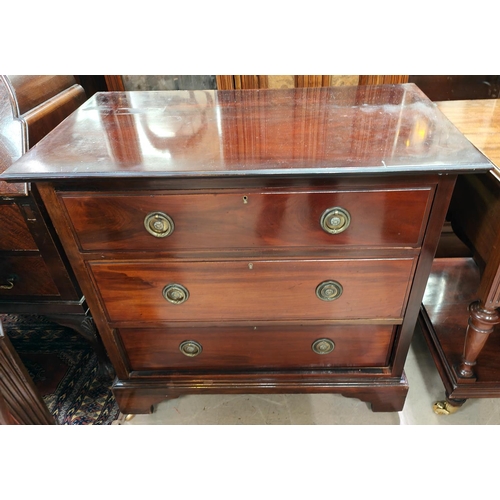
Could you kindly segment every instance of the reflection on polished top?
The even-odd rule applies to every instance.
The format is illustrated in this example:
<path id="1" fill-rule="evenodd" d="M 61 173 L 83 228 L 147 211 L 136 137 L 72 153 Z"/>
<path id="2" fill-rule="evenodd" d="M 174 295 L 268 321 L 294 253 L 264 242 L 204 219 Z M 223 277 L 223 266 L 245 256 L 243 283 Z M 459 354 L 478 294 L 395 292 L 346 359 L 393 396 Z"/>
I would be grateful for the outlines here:
<path id="1" fill-rule="evenodd" d="M 221 175 L 297 175 L 316 171 L 320 173 L 382 173 L 431 171 L 487 171 L 492 165 L 442 114 L 414 84 L 398 85 L 261 90 L 203 91 L 112 92 L 96 94 L 6 172 L 4 179 L 41 180 L 55 178 L 168 176 Z"/>

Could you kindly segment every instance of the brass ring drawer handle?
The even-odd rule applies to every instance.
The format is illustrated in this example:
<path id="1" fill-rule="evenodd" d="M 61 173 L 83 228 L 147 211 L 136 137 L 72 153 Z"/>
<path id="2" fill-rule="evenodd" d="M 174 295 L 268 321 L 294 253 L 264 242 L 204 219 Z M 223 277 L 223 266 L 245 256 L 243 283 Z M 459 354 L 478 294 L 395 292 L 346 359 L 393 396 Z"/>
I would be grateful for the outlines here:
<path id="1" fill-rule="evenodd" d="M 144 220 L 144 225 L 147 231 L 154 236 L 160 238 L 166 237 L 172 234 L 175 228 L 173 220 L 170 216 L 164 213 L 160 212 L 152 212 L 147 215 Z"/>
<path id="2" fill-rule="evenodd" d="M 183 285 L 177 284 L 170 284 L 165 286 L 162 293 L 164 298 L 169 302 L 173 304 L 181 304 L 188 300 L 189 296 L 189 292 Z"/>
<path id="3" fill-rule="evenodd" d="M 330 339 L 326 338 L 322 338 L 314 341 L 311 347 L 314 352 L 321 355 L 327 354 L 333 351 L 335 347 L 335 346 L 334 342 Z"/>
<path id="4" fill-rule="evenodd" d="M 330 281 L 325 281 L 319 284 L 316 289 L 316 296 L 320 299 L 324 301 L 332 301 L 337 299 L 341 296 L 343 292 L 343 288 L 341 284 L 337 281 L 329 280 Z"/>
<path id="5" fill-rule="evenodd" d="M 0 285 L 0 289 L 7 290 L 11 290 L 14 286 L 14 279 L 13 277 L 9 277 L 6 279 L 7 283 L 6 285 Z"/>
<path id="6" fill-rule="evenodd" d="M 322 215 L 320 220 L 320 224 L 323 230 L 331 234 L 337 234 L 342 232 L 346 230 L 349 226 L 351 221 L 351 217 L 349 213 L 346 209 L 339 207 L 333 207 L 326 210 Z"/>
<path id="7" fill-rule="evenodd" d="M 201 353 L 203 349 L 201 345 L 198 342 L 189 340 L 187 341 L 183 341 L 179 346 L 179 350 L 185 355 L 189 357 L 193 357 L 197 356 Z"/>

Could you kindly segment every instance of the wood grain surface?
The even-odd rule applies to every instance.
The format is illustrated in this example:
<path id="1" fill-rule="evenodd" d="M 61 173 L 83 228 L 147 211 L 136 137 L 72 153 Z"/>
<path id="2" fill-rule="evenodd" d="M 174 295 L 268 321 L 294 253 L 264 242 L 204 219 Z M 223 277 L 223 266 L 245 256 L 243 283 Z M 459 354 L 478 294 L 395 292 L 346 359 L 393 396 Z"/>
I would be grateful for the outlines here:
<path id="1" fill-rule="evenodd" d="M 139 192 L 108 195 L 95 193 L 73 195 L 69 193 L 60 195 L 71 219 L 82 249 L 105 251 L 121 250 L 160 251 L 170 250 L 217 249 L 297 247 L 382 246 L 418 247 L 421 242 L 432 200 L 433 190 L 430 186 L 419 189 L 379 190 L 350 190 L 333 192 L 314 190 L 289 190 L 275 191 L 247 190 L 228 193 L 226 189 L 209 193 L 182 192 L 171 194 Z M 340 206 L 349 212 L 351 220 L 349 227 L 342 233 L 332 234 L 322 230 L 320 223 L 322 215 L 327 209 Z M 147 232 L 143 224 L 146 215 L 156 212 L 165 213 L 173 219 L 175 229 L 169 237 L 157 238 Z"/>
<path id="2" fill-rule="evenodd" d="M 401 319 L 414 267 L 414 258 L 386 260 L 370 259 L 269 261 L 259 260 L 246 261 L 198 262 L 183 261 L 173 262 L 169 260 L 116 262 L 90 262 L 89 266 L 111 321 L 116 322 L 139 321 L 147 322 L 170 321 L 192 321 L 255 320 L 269 321 L 288 320 L 333 320 L 382 318 Z M 343 293 L 337 300 L 325 302 L 316 296 L 316 289 L 320 283 L 333 280 L 339 282 L 343 288 Z M 189 299 L 181 304 L 170 304 L 162 295 L 163 288 L 169 284 L 179 284 L 188 289 Z"/>
<path id="3" fill-rule="evenodd" d="M 166 371 L 174 369 L 220 371 L 223 366 L 224 371 L 257 369 L 325 369 L 337 367 L 381 367 L 387 365 L 395 328 L 391 326 L 341 325 L 342 326 L 290 327 L 228 327 L 199 329 L 195 328 L 133 329 L 120 329 L 119 333 L 124 343 L 132 370 L 137 371 Z M 180 343 L 187 340 L 197 341 L 202 347 L 202 353 L 192 358 L 185 355 L 179 349 Z M 327 354 L 317 354 L 312 349 L 313 341 L 328 337 L 334 344 L 334 350 Z"/>
<path id="4" fill-rule="evenodd" d="M 479 99 L 475 100 L 455 100 L 436 103 L 441 112 L 481 151 L 491 160 L 498 175 L 500 175 L 500 107 L 498 99 Z"/>
<path id="5" fill-rule="evenodd" d="M 148 177 L 280 175 L 340 174 L 368 173 L 383 174 L 402 172 L 464 172 L 489 170 L 491 165 L 413 84 L 397 85 L 324 87 L 317 88 L 216 91 L 115 92 L 97 93 L 44 140 L 44 146 L 30 152 L 2 175 L 6 179 L 28 180 L 99 177 Z"/>

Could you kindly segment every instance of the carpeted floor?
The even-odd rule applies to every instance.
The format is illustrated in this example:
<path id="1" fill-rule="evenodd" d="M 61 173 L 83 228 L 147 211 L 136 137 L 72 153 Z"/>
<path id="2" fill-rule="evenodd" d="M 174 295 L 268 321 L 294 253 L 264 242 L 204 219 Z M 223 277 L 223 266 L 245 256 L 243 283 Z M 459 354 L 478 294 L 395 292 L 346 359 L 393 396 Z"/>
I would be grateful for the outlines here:
<path id="1" fill-rule="evenodd" d="M 34 381 L 50 411 L 54 416 L 58 424 L 67 425 L 111 425 L 119 416 L 119 409 L 110 389 L 111 380 L 100 380 L 97 376 L 97 358 L 90 346 L 80 335 L 71 329 L 55 324 L 40 316 L 28 316 L 0 315 L 5 331 Z"/>

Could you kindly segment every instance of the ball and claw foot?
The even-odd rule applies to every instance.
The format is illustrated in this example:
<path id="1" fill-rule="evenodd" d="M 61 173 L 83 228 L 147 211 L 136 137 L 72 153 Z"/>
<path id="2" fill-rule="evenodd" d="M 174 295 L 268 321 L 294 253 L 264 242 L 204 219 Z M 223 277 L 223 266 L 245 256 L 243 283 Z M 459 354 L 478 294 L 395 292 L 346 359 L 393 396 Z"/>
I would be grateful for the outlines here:
<path id="1" fill-rule="evenodd" d="M 461 406 L 455 406 L 450 404 L 448 401 L 444 400 L 445 401 L 437 401 L 437 402 L 433 404 L 433 410 L 435 414 L 440 415 L 449 415 L 454 413 L 458 411 L 460 407 Z"/>

